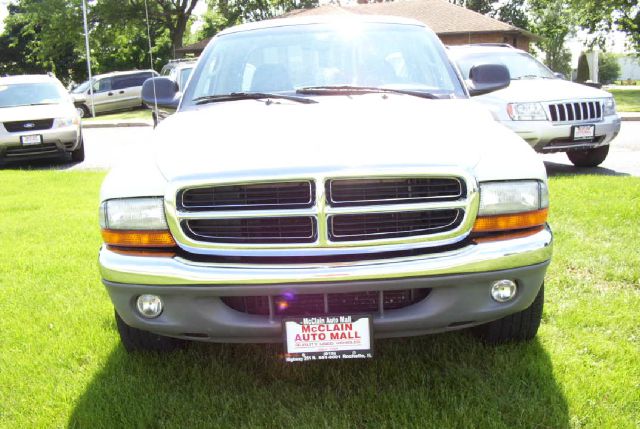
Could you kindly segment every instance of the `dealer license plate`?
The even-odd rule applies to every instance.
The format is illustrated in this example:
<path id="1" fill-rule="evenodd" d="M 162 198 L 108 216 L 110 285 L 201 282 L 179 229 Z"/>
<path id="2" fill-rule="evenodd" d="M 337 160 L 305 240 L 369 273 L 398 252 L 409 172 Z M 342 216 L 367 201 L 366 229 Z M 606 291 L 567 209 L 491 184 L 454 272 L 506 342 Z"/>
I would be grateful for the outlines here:
<path id="1" fill-rule="evenodd" d="M 365 359 L 373 357 L 372 329 L 372 317 L 368 315 L 341 315 L 336 316 L 324 316 L 289 318 L 283 320 L 284 343 L 285 349 L 285 361 L 290 362 L 347 359 Z"/>
<path id="2" fill-rule="evenodd" d="M 573 126 L 572 131 L 573 137 L 572 135 L 574 141 L 593 140 L 595 136 L 595 125 L 580 125 L 578 126 Z"/>
<path id="3" fill-rule="evenodd" d="M 20 137 L 22 146 L 23 145 L 34 145 L 41 144 L 42 142 L 42 135 L 25 135 Z"/>

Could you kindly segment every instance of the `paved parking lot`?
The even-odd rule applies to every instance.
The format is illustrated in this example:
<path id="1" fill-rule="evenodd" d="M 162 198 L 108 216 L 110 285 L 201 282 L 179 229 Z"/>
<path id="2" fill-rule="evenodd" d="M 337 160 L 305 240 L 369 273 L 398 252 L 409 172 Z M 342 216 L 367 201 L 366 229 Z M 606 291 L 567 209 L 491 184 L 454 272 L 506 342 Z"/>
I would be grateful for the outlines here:
<path id="1" fill-rule="evenodd" d="M 126 127 L 122 128 L 97 128 L 84 130 L 86 149 L 86 160 L 82 163 L 73 165 L 49 162 L 28 164 L 27 167 L 34 168 L 84 169 L 108 169 L 117 164 L 120 159 L 131 156 L 136 151 L 148 151 L 153 143 L 152 138 L 153 129 L 149 127 Z M 562 174 L 584 174 L 627 175 L 640 176 L 640 121 L 635 122 L 623 122 L 620 134 L 614 141 L 607 159 L 600 167 L 583 169 L 577 169 L 570 162 L 564 153 L 540 155 L 544 161 L 550 176 Z"/>

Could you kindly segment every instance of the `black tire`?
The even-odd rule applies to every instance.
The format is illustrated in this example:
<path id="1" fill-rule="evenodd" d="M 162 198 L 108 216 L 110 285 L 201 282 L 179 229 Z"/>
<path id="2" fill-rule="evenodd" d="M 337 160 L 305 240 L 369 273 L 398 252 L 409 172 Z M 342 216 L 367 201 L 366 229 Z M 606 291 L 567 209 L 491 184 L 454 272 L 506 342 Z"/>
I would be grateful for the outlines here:
<path id="1" fill-rule="evenodd" d="M 608 154 L 609 150 L 609 144 L 604 146 L 598 147 L 593 149 L 569 151 L 567 153 L 569 160 L 577 167 L 595 167 L 601 164 L 606 158 Z"/>
<path id="2" fill-rule="evenodd" d="M 496 345 L 515 342 L 529 341 L 535 337 L 539 328 L 542 316 L 544 300 L 544 284 L 543 284 L 531 306 L 522 311 L 488 323 L 471 328 L 474 335 L 486 343 Z"/>
<path id="3" fill-rule="evenodd" d="M 79 105 L 75 107 L 78 113 L 81 118 L 85 118 L 90 116 L 90 112 L 87 106 L 85 105 Z"/>
<path id="4" fill-rule="evenodd" d="M 169 337 L 161 336 L 153 333 L 128 326 L 121 318 L 116 311 L 115 316 L 117 327 L 121 341 L 125 349 L 128 353 L 147 352 L 154 352 L 161 353 L 170 352 L 182 347 L 187 343 L 185 341 Z"/>
<path id="5" fill-rule="evenodd" d="M 71 152 L 71 161 L 74 162 L 83 162 L 85 158 L 85 149 L 83 139 L 81 136 L 80 141 L 80 145 L 76 149 Z"/>

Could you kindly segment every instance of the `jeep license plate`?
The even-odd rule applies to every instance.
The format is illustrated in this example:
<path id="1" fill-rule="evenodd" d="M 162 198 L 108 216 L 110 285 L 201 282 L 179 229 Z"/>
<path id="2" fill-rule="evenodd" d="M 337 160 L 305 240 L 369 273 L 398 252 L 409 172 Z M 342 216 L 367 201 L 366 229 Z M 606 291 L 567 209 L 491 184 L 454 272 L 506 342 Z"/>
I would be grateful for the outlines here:
<path id="1" fill-rule="evenodd" d="M 21 143 L 21 144 L 25 146 L 28 145 L 34 145 L 41 144 L 42 142 L 42 135 L 25 135 L 20 137 Z"/>
<path id="2" fill-rule="evenodd" d="M 283 326 L 285 354 L 285 362 L 296 362 L 343 359 L 365 359 L 373 357 L 372 329 L 372 317 L 368 315 L 346 315 L 328 316 L 324 315 L 283 319 Z"/>
<path id="3" fill-rule="evenodd" d="M 595 125 L 581 125 L 577 126 L 573 126 L 572 131 L 572 137 L 574 141 L 593 140 L 595 136 Z"/>

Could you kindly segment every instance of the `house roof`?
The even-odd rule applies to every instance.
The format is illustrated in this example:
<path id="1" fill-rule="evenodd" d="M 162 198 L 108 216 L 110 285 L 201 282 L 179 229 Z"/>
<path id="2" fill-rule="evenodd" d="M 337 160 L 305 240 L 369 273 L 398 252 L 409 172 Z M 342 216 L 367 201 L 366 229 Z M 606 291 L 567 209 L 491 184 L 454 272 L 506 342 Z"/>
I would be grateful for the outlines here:
<path id="1" fill-rule="evenodd" d="M 362 4 L 348 6 L 326 5 L 315 8 L 293 10 L 276 18 L 303 17 L 308 17 L 324 15 L 342 16 L 347 15 L 381 15 L 394 16 L 415 19 L 427 25 L 436 33 L 440 35 L 478 33 L 515 33 L 524 35 L 532 39 L 538 39 L 539 37 L 527 31 L 495 19 L 451 3 L 446 0 L 398 0 L 389 2 Z M 208 38 L 194 44 L 182 47 L 177 50 L 184 53 L 193 52 L 201 52 L 212 38 Z"/>

